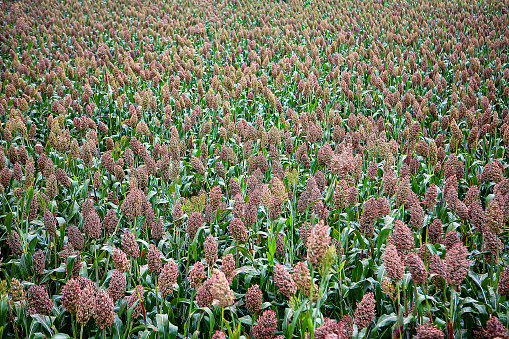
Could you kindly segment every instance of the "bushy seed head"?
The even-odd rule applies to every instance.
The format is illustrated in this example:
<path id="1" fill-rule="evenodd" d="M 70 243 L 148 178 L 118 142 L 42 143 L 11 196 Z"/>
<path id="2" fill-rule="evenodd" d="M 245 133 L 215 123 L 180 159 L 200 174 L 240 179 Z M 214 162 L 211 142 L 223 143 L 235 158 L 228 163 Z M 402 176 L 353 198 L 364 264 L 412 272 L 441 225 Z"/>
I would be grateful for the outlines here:
<path id="1" fill-rule="evenodd" d="M 250 312 L 251 314 L 255 314 L 257 312 L 261 310 L 261 306 L 263 302 L 263 296 L 258 284 L 256 284 L 249 287 L 245 295 L 245 302 L 246 306 Z"/>
<path id="2" fill-rule="evenodd" d="M 204 254 L 208 267 L 212 267 L 217 260 L 218 258 L 218 253 L 217 255 L 218 248 L 218 244 L 216 240 L 212 235 L 208 235 L 203 244 L 204 248 Z"/>
<path id="3" fill-rule="evenodd" d="M 189 273 L 188 277 L 187 278 L 192 288 L 197 289 L 201 286 L 202 282 L 206 277 L 206 273 L 205 272 L 203 263 L 201 261 L 197 261 L 193 266 Z"/>
<path id="4" fill-rule="evenodd" d="M 427 271 L 425 266 L 421 258 L 414 252 L 410 252 L 405 260 L 405 264 L 409 270 L 411 274 L 413 280 L 415 284 L 420 284 L 424 283 L 427 279 Z"/>
<path id="5" fill-rule="evenodd" d="M 41 276 L 43 273 L 45 269 L 45 258 L 44 254 L 41 249 L 40 249 L 36 251 L 32 257 L 32 263 L 34 272 L 37 276 Z"/>
<path id="6" fill-rule="evenodd" d="M 110 281 L 108 289 L 108 293 L 111 298 L 115 301 L 121 299 L 124 295 L 125 290 L 127 285 L 127 281 L 126 276 L 123 271 L 116 269 L 118 270 L 115 270 Z"/>
<path id="7" fill-rule="evenodd" d="M 330 237 L 328 236 L 329 226 L 325 224 L 323 220 L 320 220 L 318 224 L 314 226 L 309 237 L 306 242 L 307 252 L 307 258 L 311 263 L 314 266 L 321 264 L 323 262 L 326 253 L 331 241 Z"/>
<path id="8" fill-rule="evenodd" d="M 137 285 L 130 296 L 127 301 L 127 309 L 130 309 L 137 302 L 136 306 L 133 308 L 131 320 L 133 321 L 139 317 L 142 311 L 142 303 L 143 303 L 145 299 L 144 294 L 145 291 L 142 285 Z"/>
<path id="9" fill-rule="evenodd" d="M 35 314 L 50 315 L 53 307 L 53 303 L 48 294 L 47 289 L 39 285 L 32 285 L 28 292 L 28 299 L 30 307 L 37 313 Z"/>
<path id="10" fill-rule="evenodd" d="M 457 243 L 454 247 L 447 251 L 445 261 L 446 259 L 446 281 L 448 285 L 452 285 L 457 286 L 462 282 L 466 275 L 468 271 L 468 267 L 470 266 L 470 261 L 466 259 L 467 254 L 467 250 L 465 246 L 461 243 Z"/>
<path id="11" fill-rule="evenodd" d="M 165 296 L 169 294 L 173 290 L 173 286 L 176 284 L 178 276 L 178 269 L 176 264 L 174 260 L 170 259 L 163 267 L 161 270 L 161 273 L 159 277 L 158 284 L 162 295 Z"/>
<path id="12" fill-rule="evenodd" d="M 281 293 L 287 297 L 287 298 L 291 298 L 295 294 L 297 290 L 297 286 L 291 276 L 288 272 L 284 266 L 278 264 L 275 267 L 273 276 L 274 282 L 278 287 Z"/>
<path id="13" fill-rule="evenodd" d="M 9 295 L 14 302 L 25 302 L 26 298 L 25 292 L 23 286 L 20 281 L 16 278 L 12 276 L 10 284 Z"/>
<path id="14" fill-rule="evenodd" d="M 61 301 L 62 305 L 68 312 L 72 314 L 77 312 L 80 296 L 81 290 L 80 285 L 78 281 L 74 279 L 70 279 L 65 284 L 62 289 L 62 296 Z"/>
<path id="15" fill-rule="evenodd" d="M 21 255 L 23 253 L 23 249 L 21 239 L 17 231 L 12 229 L 11 232 L 9 239 L 9 245 L 12 252 L 13 253 L 17 255 Z"/>
<path id="16" fill-rule="evenodd" d="M 214 299 L 210 291 L 211 289 L 211 279 L 209 278 L 197 289 L 196 294 L 196 301 L 199 307 L 211 307 Z"/>
<path id="17" fill-rule="evenodd" d="M 393 244 L 387 244 L 383 256 L 383 263 L 385 267 L 385 270 L 387 274 L 393 281 L 397 282 L 401 280 L 403 276 L 403 263 L 395 245 Z"/>
<path id="18" fill-rule="evenodd" d="M 426 322 L 422 325 L 418 324 L 416 328 L 417 334 L 417 338 L 420 339 L 441 339 L 444 337 L 444 333 L 438 328 L 438 326 L 432 324 L 432 322 Z"/>
<path id="19" fill-rule="evenodd" d="M 355 311 L 355 323 L 359 329 L 363 329 L 369 326 L 369 325 L 373 320 L 376 314 L 375 307 L 376 303 L 372 292 L 368 292 L 370 293 L 365 294 L 362 300 L 357 303 L 357 307 Z"/>
<path id="20" fill-rule="evenodd" d="M 122 240 L 122 246 L 126 255 L 130 257 L 135 259 L 138 257 L 139 253 L 139 247 L 137 243 L 136 239 L 134 235 L 131 231 L 127 230 L 123 233 Z"/>
<path id="21" fill-rule="evenodd" d="M 258 317 L 257 322 L 253 327 L 252 331 L 254 339 L 271 339 L 276 331 L 277 329 L 277 319 L 274 311 L 268 310 L 263 312 L 259 318 Z"/>
<path id="22" fill-rule="evenodd" d="M 157 275 L 159 272 L 161 268 L 161 262 L 160 253 L 158 249 L 154 244 L 150 244 L 149 249 L 147 255 L 147 262 L 149 270 L 153 273 Z"/>
<path id="23" fill-rule="evenodd" d="M 55 237 L 56 235 L 56 222 L 57 222 L 53 214 L 52 214 L 48 208 L 44 209 L 43 223 L 46 231 L 50 236 Z"/>
<path id="24" fill-rule="evenodd" d="M 129 271 L 130 267 L 130 263 L 128 259 L 126 254 L 120 249 L 116 247 L 113 251 L 112 256 L 112 260 L 116 268 L 122 272 L 126 272 Z"/>

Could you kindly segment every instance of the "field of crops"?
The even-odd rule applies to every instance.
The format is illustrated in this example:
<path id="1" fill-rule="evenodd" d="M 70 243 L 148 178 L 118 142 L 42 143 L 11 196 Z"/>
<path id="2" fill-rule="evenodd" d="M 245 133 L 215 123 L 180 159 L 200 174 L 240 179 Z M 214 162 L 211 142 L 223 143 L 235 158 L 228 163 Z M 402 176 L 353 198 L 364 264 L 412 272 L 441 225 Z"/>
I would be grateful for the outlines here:
<path id="1" fill-rule="evenodd" d="M 237 0 L 72 1 L 22 0 L 0 2 L 0 338 L 162 338 L 331 339 L 370 338 L 432 339 L 445 338 L 509 338 L 509 247 L 509 174 L 505 147 L 509 146 L 509 1 L 439 0 L 428 1 L 292 0 L 285 2 Z"/>

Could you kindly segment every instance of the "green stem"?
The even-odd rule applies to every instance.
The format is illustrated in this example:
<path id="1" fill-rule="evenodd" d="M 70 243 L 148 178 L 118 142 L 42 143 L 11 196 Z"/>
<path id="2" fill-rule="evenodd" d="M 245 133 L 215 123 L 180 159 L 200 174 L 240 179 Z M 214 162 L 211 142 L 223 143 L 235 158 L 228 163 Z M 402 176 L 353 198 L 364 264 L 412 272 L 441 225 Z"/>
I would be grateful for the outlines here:
<path id="1" fill-rule="evenodd" d="M 94 244 L 94 254 L 95 264 L 95 268 L 96 280 L 99 281 L 98 269 L 97 252 L 97 242 L 95 239 Z"/>
<path id="2" fill-rule="evenodd" d="M 496 279 L 493 279 L 494 285 L 496 284 L 498 287 L 498 284 L 500 276 L 500 265 L 498 264 L 499 260 L 498 259 L 499 253 L 499 249 L 498 236 L 495 235 L 497 239 L 496 242 L 497 247 L 496 250 L 495 258 L 497 270 L 496 273 Z M 496 300 L 496 311 L 498 314 L 499 310 L 499 301 L 500 297 L 499 294 L 498 289 L 496 286 L 493 286 L 495 292 Z"/>
<path id="3" fill-rule="evenodd" d="M 157 313 L 160 314 L 159 301 L 158 291 L 157 286 L 157 281 L 156 277 L 154 277 L 155 279 L 155 283 L 156 299 L 156 305 Z"/>
<path id="4" fill-rule="evenodd" d="M 430 306 L 428 300 L 427 295 L 428 297 L 428 283 L 426 280 L 425 290 L 425 294 L 426 302 L 427 306 L 430 319 L 430 322 L 432 322 L 432 315 Z"/>
<path id="5" fill-rule="evenodd" d="M 135 274 L 131 274 L 128 275 L 133 286 L 136 286 Z M 129 273 L 131 273 L 132 268 L 133 269 L 135 273 L 135 271 L 133 265 L 133 261 L 132 259 L 133 258 L 129 259 L 131 264 L 129 269 Z"/>
<path id="6" fill-rule="evenodd" d="M 55 237 L 53 245 L 55 258 L 55 267 L 57 266 L 58 260 L 57 248 L 56 245 L 57 247 L 56 241 L 56 237 Z M 51 245 L 51 241 L 53 237 L 51 235 L 49 236 L 50 242 L 50 247 Z"/>
<path id="7" fill-rule="evenodd" d="M 189 307 L 188 315 L 185 326 L 184 327 L 184 337 L 187 337 L 187 323 L 191 318 L 191 312 L 193 308 L 192 306 L 194 301 L 194 298 L 196 294 L 196 290 L 194 290 L 192 296 L 190 300 Z"/>
<path id="8" fill-rule="evenodd" d="M 142 313 L 144 320 L 145 331 L 146 329 L 147 331 L 147 327 L 146 312 L 143 304 L 142 297 L 140 294 L 140 293 L 137 285 L 136 287 L 135 287 L 138 298 L 138 301 L 141 305 L 142 309 Z"/>
<path id="9" fill-rule="evenodd" d="M 310 338 L 314 338 L 314 324 L 311 321 L 311 324 L 309 324 L 309 320 L 312 319 L 313 301 L 314 284 L 313 279 L 314 271 L 314 267 L 312 267 L 310 271 L 311 282 L 310 291 L 310 296 L 308 312 L 308 324 L 310 331 Z M 313 325 L 313 326 L 309 326 L 309 325 Z"/>
<path id="10" fill-rule="evenodd" d="M 223 330 L 224 326 L 224 325 L 226 322 L 226 320 L 224 318 L 224 307 L 222 307 L 221 310 L 221 330 Z"/>
<path id="11" fill-rule="evenodd" d="M 17 326 L 12 313 L 11 304 L 12 303 L 8 302 L 10 316 L 11 320 L 14 330 L 16 338 L 17 339 L 19 339 L 18 333 Z"/>
<path id="12" fill-rule="evenodd" d="M 454 287 L 451 286 L 450 288 L 451 290 L 450 309 L 450 314 L 449 318 L 450 318 L 451 329 L 452 329 L 454 325 L 453 312 L 453 303 Z"/>
<path id="13" fill-rule="evenodd" d="M 135 260 L 136 271 L 136 275 L 137 281 L 140 281 L 141 278 L 140 269 L 138 262 Z M 136 281 L 135 285 L 136 291 L 137 289 L 137 283 Z M 139 295 L 139 292 L 138 293 Z"/>
<path id="14" fill-rule="evenodd" d="M 415 300 L 418 300 L 418 297 L 417 286 L 414 282 L 414 288 Z M 414 311 L 413 309 L 414 316 L 418 314 L 416 313 L 421 313 L 417 307 L 414 307 Z M 421 322 L 422 320 L 422 314 L 421 316 Z"/>
<path id="15" fill-rule="evenodd" d="M 406 313 L 407 310 L 407 295 L 405 280 L 403 280 L 403 289 L 404 303 L 404 307 Z"/>
<path id="16" fill-rule="evenodd" d="M 124 335 L 124 339 L 128 338 L 127 337 L 131 332 L 132 326 L 132 322 L 130 318 L 129 322 L 129 326 L 126 333 Z"/>
<path id="17" fill-rule="evenodd" d="M 71 323 L 73 334 L 73 338 L 76 339 L 77 335 L 76 328 L 74 320 L 74 317 L 72 313 L 71 314 Z"/>
<path id="18" fill-rule="evenodd" d="M 400 292 L 399 281 L 396 285 L 397 301 L 398 301 L 397 305 L 398 317 L 399 315 L 399 311 L 401 300 L 401 294 Z"/>
<path id="19" fill-rule="evenodd" d="M 310 292 L 310 308 L 312 308 L 313 295 L 314 287 L 313 277 L 314 273 L 314 268 L 313 266 L 310 272 L 311 281 Z"/>

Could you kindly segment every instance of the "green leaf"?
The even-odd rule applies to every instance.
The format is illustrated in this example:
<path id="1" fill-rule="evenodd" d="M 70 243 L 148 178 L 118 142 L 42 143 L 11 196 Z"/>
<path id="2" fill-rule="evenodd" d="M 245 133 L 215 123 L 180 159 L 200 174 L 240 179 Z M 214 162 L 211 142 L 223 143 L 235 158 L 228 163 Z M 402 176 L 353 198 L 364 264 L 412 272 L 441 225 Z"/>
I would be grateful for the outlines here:
<path id="1" fill-rule="evenodd" d="M 300 320 L 300 315 L 306 308 L 309 302 L 308 300 L 305 300 L 294 313 L 289 307 L 285 311 L 285 316 L 283 322 L 283 331 L 285 338 L 292 338 L 298 321 Z M 290 319 L 292 319 L 291 321 L 290 323 Z"/>
<path id="2" fill-rule="evenodd" d="M 67 258 L 66 266 L 67 278 L 70 279 L 72 278 L 72 272 L 74 265 L 76 257 L 76 255 L 72 255 Z"/>
<path id="3" fill-rule="evenodd" d="M 9 300 L 6 298 L 5 298 L 1 300 L 0 305 L 0 322 L 1 324 L 5 324 L 7 321 L 9 314 Z"/>
<path id="4" fill-rule="evenodd" d="M 31 261 L 31 257 L 29 260 L 28 255 L 29 254 L 23 253 L 20 259 L 20 262 L 19 267 L 24 279 L 28 279 L 31 274 L 30 275 L 32 265 Z"/>
<path id="5" fill-rule="evenodd" d="M 46 334 L 50 335 L 51 337 L 54 334 L 52 329 L 54 317 L 51 317 L 38 314 L 31 315 L 31 317 L 35 320 L 32 324 L 32 329 L 38 324 L 45 330 Z"/>
<path id="6" fill-rule="evenodd" d="M 63 333 L 59 333 L 52 336 L 52 339 L 63 339 L 72 338 L 68 335 Z"/>
<path id="7" fill-rule="evenodd" d="M 382 244 L 385 244 L 388 236 L 392 229 L 388 228 L 385 228 L 381 230 L 377 238 L 377 249 L 380 251 Z"/>
<path id="8" fill-rule="evenodd" d="M 239 319 L 241 323 L 246 325 L 247 326 L 251 326 L 253 325 L 253 321 L 250 315 L 246 315 L 248 316 L 245 316 L 241 318 L 239 318 Z"/>
<path id="9" fill-rule="evenodd" d="M 4 223 L 7 229 L 8 234 L 12 233 L 11 232 L 12 222 L 13 217 L 13 213 L 11 212 L 10 212 L 6 215 Z"/>
<path id="10" fill-rule="evenodd" d="M 174 339 L 177 337 L 178 331 L 178 327 L 169 322 L 167 314 L 157 314 L 156 316 L 156 320 L 158 331 L 161 337 L 161 339 L 168 339 L 166 338 Z"/>

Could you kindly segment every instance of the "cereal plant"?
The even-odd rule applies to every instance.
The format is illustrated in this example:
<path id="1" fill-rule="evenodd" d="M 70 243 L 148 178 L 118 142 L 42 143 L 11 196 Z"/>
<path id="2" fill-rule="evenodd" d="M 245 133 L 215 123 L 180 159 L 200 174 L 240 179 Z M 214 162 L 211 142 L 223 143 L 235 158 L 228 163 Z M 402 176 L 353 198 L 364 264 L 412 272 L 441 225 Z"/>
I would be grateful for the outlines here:
<path id="1" fill-rule="evenodd" d="M 230 339 L 509 338 L 509 232 L 509 161 L 506 150 L 509 140 L 509 0 L 366 0 L 290 0 L 286 1 L 206 0 L 103 1 L 10 0 L 0 4 L 0 338 Z"/>

